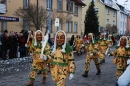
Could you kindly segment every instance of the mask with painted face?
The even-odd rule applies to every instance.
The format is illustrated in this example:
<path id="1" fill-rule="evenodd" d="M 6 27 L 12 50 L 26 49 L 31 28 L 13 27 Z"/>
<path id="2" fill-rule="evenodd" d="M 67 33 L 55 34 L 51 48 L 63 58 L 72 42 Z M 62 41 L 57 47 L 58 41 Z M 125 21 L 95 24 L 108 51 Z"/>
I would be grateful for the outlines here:
<path id="1" fill-rule="evenodd" d="M 65 40 L 65 36 L 63 32 L 58 32 L 56 38 L 56 39 L 58 46 L 60 46 L 64 44 Z"/>
<path id="2" fill-rule="evenodd" d="M 41 32 L 37 32 L 36 34 L 36 38 L 38 42 L 42 41 L 42 33 Z"/>

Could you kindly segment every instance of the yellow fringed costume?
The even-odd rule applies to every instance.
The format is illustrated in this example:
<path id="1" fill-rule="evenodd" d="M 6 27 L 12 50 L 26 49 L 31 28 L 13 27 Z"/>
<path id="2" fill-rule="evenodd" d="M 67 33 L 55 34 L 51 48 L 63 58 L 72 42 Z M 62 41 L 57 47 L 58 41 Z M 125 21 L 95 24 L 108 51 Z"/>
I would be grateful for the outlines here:
<path id="1" fill-rule="evenodd" d="M 54 48 L 52 52 L 53 54 L 54 52 L 53 59 L 53 60 L 51 64 L 50 63 L 51 67 L 51 71 L 52 79 L 54 82 L 55 80 L 56 86 L 65 86 L 65 83 L 66 79 L 69 75 L 70 74 L 74 74 L 75 70 L 75 65 L 73 53 L 72 48 L 68 43 L 67 45 L 65 40 L 64 45 L 62 45 L 62 47 L 57 44 L 59 43 L 56 43 L 56 37 L 55 39 Z M 56 36 L 57 38 L 57 34 L 59 38 L 61 35 L 62 35 L 63 36 L 64 34 L 65 38 L 66 41 L 66 37 L 64 31 L 61 31 L 61 30 L 57 32 Z M 62 34 L 60 35 L 58 34 Z"/>

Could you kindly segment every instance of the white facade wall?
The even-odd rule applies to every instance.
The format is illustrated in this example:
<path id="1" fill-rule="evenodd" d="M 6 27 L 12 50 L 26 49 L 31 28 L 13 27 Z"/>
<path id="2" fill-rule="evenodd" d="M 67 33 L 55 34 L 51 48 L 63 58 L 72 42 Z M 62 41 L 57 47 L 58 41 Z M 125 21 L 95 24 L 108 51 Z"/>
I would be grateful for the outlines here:
<path id="1" fill-rule="evenodd" d="M 120 11 L 118 14 L 118 21 L 119 19 L 118 24 L 118 30 L 119 28 L 118 34 L 121 35 L 125 35 L 126 31 L 127 26 L 126 28 L 127 24 L 127 17 L 126 13 Z"/>

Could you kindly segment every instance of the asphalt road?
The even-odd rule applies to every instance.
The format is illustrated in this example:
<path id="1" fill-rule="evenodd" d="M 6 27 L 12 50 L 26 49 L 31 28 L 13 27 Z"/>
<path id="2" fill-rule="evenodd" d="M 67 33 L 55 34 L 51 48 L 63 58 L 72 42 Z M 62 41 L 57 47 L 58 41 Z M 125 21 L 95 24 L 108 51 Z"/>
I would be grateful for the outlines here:
<path id="1" fill-rule="evenodd" d="M 116 65 L 114 65 L 112 61 L 113 61 L 113 57 L 108 57 L 107 55 L 106 60 L 106 62 L 101 65 L 101 73 L 100 75 L 96 75 L 97 70 L 96 69 L 94 62 L 92 61 L 90 66 L 90 70 L 88 74 L 88 77 L 86 78 L 82 77 L 83 72 L 84 74 L 84 69 L 86 57 L 86 53 L 85 53 L 80 56 L 74 55 L 75 56 L 76 70 L 74 76 L 75 77 L 71 80 L 68 80 L 67 78 L 66 85 L 67 86 L 115 86 L 116 80 L 116 75 L 115 77 L 116 69 Z M 26 70 L 22 70 L 22 71 L 10 73 L 1 74 L 0 77 L 0 86 L 26 86 L 29 81 L 29 75 L 28 77 L 30 70 Z M 46 84 L 43 85 L 42 82 L 42 76 L 40 75 L 38 75 L 35 81 L 34 86 L 55 86 L 55 83 L 52 81 L 50 73 L 48 73 L 48 76 Z M 112 52 L 114 49 L 115 48 L 112 48 Z M 31 67 L 29 66 L 28 66 L 28 69 Z"/>

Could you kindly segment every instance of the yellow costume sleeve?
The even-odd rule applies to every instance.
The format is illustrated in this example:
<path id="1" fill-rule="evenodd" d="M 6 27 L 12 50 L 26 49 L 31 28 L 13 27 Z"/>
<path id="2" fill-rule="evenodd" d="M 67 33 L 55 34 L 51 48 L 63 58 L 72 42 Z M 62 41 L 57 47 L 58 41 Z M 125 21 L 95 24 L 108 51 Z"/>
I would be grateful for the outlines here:
<path id="1" fill-rule="evenodd" d="M 68 56 L 69 60 L 68 58 L 69 62 L 69 69 L 70 73 L 74 73 L 75 71 L 75 64 L 73 52 L 71 52 L 71 54 L 70 52 Z"/>
<path id="2" fill-rule="evenodd" d="M 52 61 L 51 54 L 51 49 L 49 44 L 47 43 L 44 50 L 44 54 L 47 58 L 47 63 L 50 63 Z"/>

